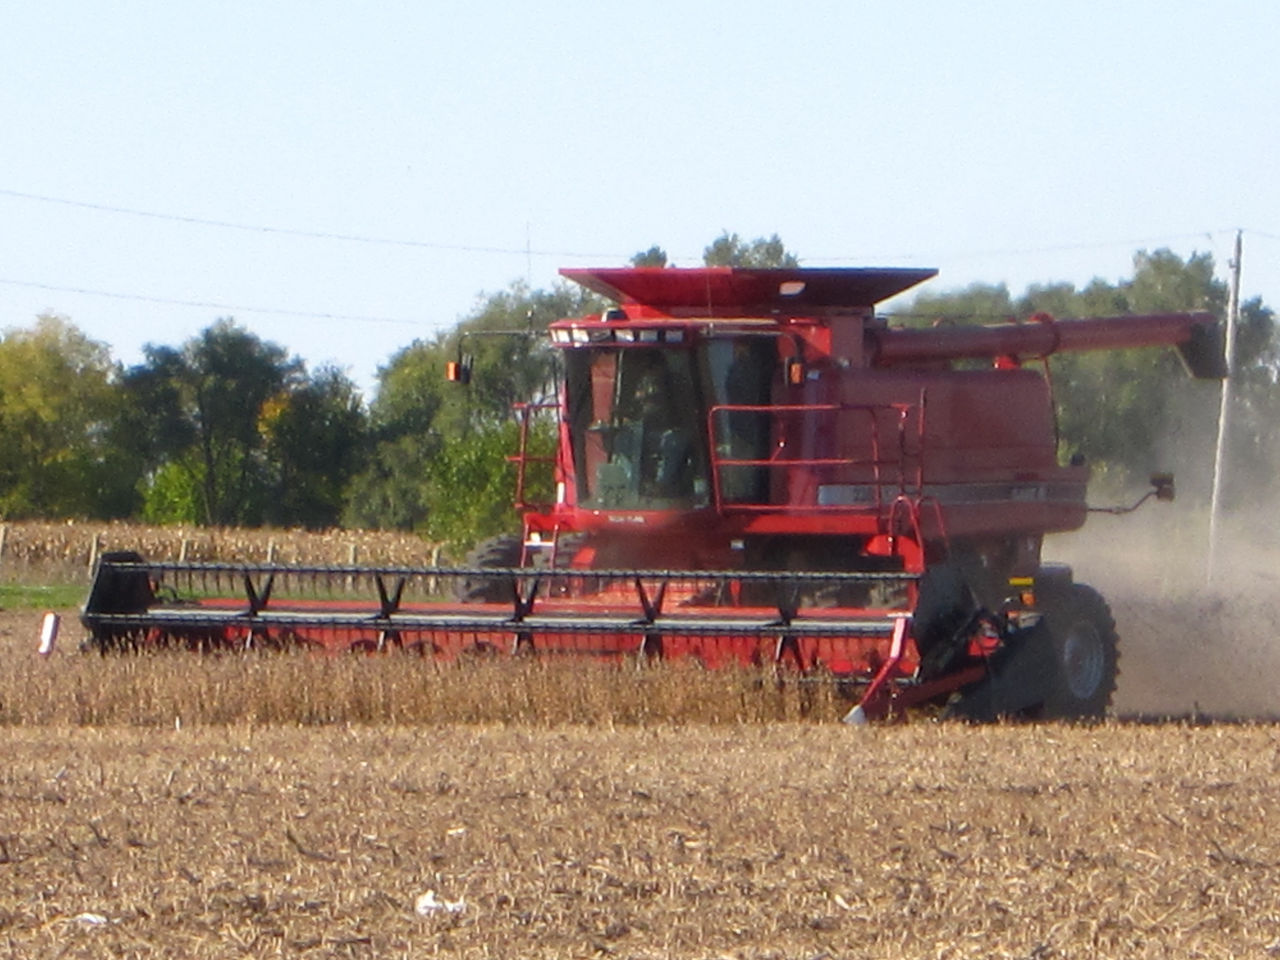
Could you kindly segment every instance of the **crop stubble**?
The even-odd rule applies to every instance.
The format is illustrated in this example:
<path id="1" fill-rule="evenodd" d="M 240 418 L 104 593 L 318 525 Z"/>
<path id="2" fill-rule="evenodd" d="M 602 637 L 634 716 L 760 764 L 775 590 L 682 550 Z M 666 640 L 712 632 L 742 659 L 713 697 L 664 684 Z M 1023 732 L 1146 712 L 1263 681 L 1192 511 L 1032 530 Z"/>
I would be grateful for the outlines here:
<path id="1" fill-rule="evenodd" d="M 8 728 L 1 733 L 7 762 L 0 780 L 0 949 L 16 956 L 241 957 L 295 956 L 634 957 L 1159 957 L 1264 955 L 1280 948 L 1274 887 L 1280 867 L 1275 780 L 1280 738 L 1266 727 L 888 727 L 855 731 L 797 724 L 591 728 L 418 727 L 208 727 L 195 730 Z M 464 905 L 461 912 L 418 916 L 413 901 L 426 890 Z"/>
<path id="2" fill-rule="evenodd" d="M 60 657 L 38 662 L 30 654 L 37 614 L 8 615 L 0 710 L 0 956 L 135 957 L 970 957 L 1226 957 L 1280 952 L 1278 775 L 1280 734 L 1274 726 L 966 726 L 923 723 L 856 730 L 796 720 L 805 704 L 707 675 L 644 677 L 613 670 L 580 676 L 531 664 L 472 676 L 398 658 L 325 661 L 310 658 Z M 445 722 L 426 709 L 432 697 L 472 703 L 473 723 Z M 460 913 L 415 914 L 414 900 L 427 890 L 465 905 Z M 626 704 L 647 684 L 659 684 L 647 715 Z M 393 719 L 396 701 L 420 704 L 409 723 Z M 338 708 L 306 714 L 325 700 L 322 683 L 332 683 Z M 669 691 L 689 691 L 725 702 L 717 710 Z M 816 717 L 836 705 L 810 700 Z"/>

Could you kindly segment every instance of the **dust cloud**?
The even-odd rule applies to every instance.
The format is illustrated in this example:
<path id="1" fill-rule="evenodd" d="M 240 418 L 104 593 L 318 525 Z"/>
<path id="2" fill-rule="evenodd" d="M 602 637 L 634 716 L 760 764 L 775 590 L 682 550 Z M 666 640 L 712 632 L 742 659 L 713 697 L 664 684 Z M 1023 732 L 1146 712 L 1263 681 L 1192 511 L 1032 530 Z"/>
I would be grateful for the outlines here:
<path id="1" fill-rule="evenodd" d="M 1207 512 L 1189 513 L 1178 503 L 1150 505 L 1137 514 L 1122 516 L 1094 515 L 1080 532 L 1046 538 L 1044 559 L 1068 562 L 1074 569 L 1076 579 L 1099 589 L 1112 607 L 1120 639 L 1120 676 L 1113 709 L 1118 716 L 1280 720 L 1280 532 L 1264 522 L 1221 526 L 1210 579 Z"/>

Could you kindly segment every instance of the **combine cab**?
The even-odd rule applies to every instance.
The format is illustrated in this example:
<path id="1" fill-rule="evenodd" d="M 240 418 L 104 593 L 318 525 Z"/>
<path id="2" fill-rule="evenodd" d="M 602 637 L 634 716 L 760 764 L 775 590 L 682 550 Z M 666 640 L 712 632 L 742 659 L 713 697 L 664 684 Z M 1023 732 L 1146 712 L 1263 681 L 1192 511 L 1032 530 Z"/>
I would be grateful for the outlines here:
<path id="1" fill-rule="evenodd" d="M 1115 683 L 1118 640 L 1101 596 L 1040 559 L 1043 535 L 1083 525 L 1088 466 L 1059 463 L 1054 403 L 1043 360 L 1058 351 L 1173 345 L 1195 377 L 1225 376 L 1219 328 L 1208 314 L 1171 314 L 919 329 L 892 328 L 874 315 L 874 305 L 932 276 L 934 271 L 894 269 L 639 269 L 562 270 L 619 305 L 599 315 L 550 324 L 550 346 L 562 354 L 562 383 L 555 403 L 520 406 L 526 441 L 533 424 L 550 416 L 559 432 L 555 456 L 535 458 L 521 441 L 517 498 L 524 535 L 484 544 L 463 570 L 156 565 L 129 553 L 104 557 L 83 616 L 94 646 L 304 646 L 335 650 L 409 649 L 446 660 L 488 651 L 602 657 L 695 658 L 710 667 L 775 665 L 839 677 L 859 691 L 853 721 L 901 713 L 916 704 L 945 704 L 953 714 L 983 719 L 1009 714 L 1090 717 L 1106 712 Z M 553 504 L 526 503 L 526 479 L 534 470 L 552 471 Z M 1153 496 L 1172 497 L 1172 478 L 1156 477 Z M 465 381 L 471 369 L 460 361 L 449 374 Z"/>

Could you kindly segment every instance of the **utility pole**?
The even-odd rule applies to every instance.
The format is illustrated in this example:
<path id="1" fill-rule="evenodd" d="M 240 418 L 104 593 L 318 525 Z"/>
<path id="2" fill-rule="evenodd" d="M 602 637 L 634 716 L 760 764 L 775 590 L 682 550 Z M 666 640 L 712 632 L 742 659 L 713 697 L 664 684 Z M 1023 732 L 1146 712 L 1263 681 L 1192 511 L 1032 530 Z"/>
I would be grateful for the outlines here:
<path id="1" fill-rule="evenodd" d="M 1242 231 L 1238 229 L 1235 240 L 1233 258 L 1230 262 L 1231 276 L 1226 320 L 1225 357 L 1228 376 L 1222 381 L 1209 522 L 1207 573 L 1207 583 L 1212 586 L 1215 578 L 1217 545 L 1219 536 L 1222 491 L 1235 370 L 1234 351 L 1238 319 L 1242 253 Z"/>

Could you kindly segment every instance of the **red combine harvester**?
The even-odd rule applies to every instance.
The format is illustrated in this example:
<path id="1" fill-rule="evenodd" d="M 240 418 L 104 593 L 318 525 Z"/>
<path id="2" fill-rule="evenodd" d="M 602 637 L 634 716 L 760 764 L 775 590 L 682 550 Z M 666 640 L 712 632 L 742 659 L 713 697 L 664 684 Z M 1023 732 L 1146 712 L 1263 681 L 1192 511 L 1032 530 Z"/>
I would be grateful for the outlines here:
<path id="1" fill-rule="evenodd" d="M 487 542 L 459 569 L 149 563 L 131 552 L 103 557 L 83 615 L 93 649 L 178 644 L 198 648 L 311 646 L 331 650 L 407 649 L 447 660 L 482 651 L 621 658 L 695 658 L 709 667 L 778 667 L 838 677 L 859 694 L 850 721 L 900 714 L 914 705 L 945 704 L 951 714 L 982 719 L 1012 714 L 1090 718 L 1105 712 L 1116 683 L 1117 639 L 1108 605 L 1065 567 L 1040 562 L 1044 534 L 1080 528 L 1086 518 L 1087 465 L 1059 463 L 1055 411 L 1045 358 L 1062 351 L 1174 345 L 1195 377 L 1225 376 L 1220 330 L 1210 314 L 1173 314 L 896 329 L 874 315 L 874 305 L 934 275 L 913 269 L 635 269 L 563 270 L 564 275 L 619 304 L 602 314 L 550 324 L 550 344 L 564 360 L 556 399 L 518 407 L 523 423 L 516 498 L 524 535 Z M 549 419 L 558 433 L 554 456 L 534 456 L 528 439 Z M 525 502 L 537 470 L 552 472 L 553 503 Z M 1172 477 L 1157 476 L 1150 497 L 1172 498 Z M 470 380 L 470 363 L 450 364 L 451 379 Z"/>

